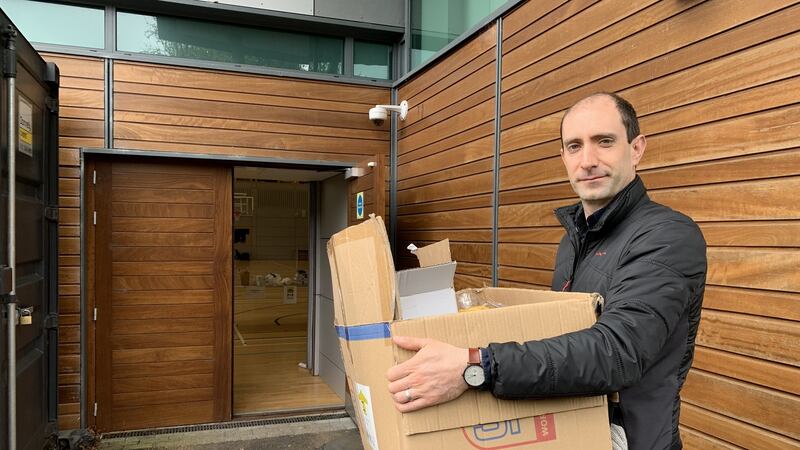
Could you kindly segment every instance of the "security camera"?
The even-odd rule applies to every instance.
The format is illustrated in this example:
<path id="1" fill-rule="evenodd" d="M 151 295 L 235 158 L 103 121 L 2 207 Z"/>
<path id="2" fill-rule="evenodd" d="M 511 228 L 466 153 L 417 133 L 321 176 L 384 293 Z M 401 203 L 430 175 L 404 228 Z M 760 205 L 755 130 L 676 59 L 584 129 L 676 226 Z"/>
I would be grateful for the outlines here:
<path id="1" fill-rule="evenodd" d="M 395 112 L 399 113 L 400 120 L 404 120 L 408 111 L 408 102 L 404 100 L 398 105 L 377 105 L 369 110 L 369 119 L 377 126 L 381 126 L 388 117 L 390 112 Z"/>

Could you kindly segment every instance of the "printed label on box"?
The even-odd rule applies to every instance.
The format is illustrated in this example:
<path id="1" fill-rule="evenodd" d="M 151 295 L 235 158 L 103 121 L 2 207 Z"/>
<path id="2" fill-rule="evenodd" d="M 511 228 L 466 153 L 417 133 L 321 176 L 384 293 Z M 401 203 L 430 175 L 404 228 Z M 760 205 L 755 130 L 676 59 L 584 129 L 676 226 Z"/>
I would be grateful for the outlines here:
<path id="1" fill-rule="evenodd" d="M 468 443 L 475 448 L 483 450 L 504 449 L 519 447 L 556 440 L 556 433 L 555 422 L 553 413 L 539 416 L 478 425 L 461 428 Z"/>
<path id="2" fill-rule="evenodd" d="M 369 387 L 355 382 L 356 388 L 356 398 L 358 402 L 357 405 L 363 418 L 363 425 L 367 435 L 369 443 L 373 450 L 379 450 L 376 431 L 374 415 L 372 409 L 372 402 Z"/>
<path id="3" fill-rule="evenodd" d="M 284 286 L 284 291 L 283 304 L 297 304 L 297 290 L 296 286 L 290 286 L 286 285 L 288 286 Z"/>

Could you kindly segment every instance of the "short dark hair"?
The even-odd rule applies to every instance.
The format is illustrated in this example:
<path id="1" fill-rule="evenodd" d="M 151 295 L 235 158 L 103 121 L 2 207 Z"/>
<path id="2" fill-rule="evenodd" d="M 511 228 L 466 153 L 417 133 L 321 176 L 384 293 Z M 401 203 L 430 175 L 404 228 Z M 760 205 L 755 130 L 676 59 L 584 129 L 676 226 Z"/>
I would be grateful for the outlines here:
<path id="1" fill-rule="evenodd" d="M 586 100 L 594 97 L 605 96 L 611 98 L 615 103 L 617 109 L 621 117 L 622 123 L 626 130 L 627 142 L 631 143 L 633 139 L 640 134 L 639 124 L 636 112 L 632 104 L 616 93 L 606 92 L 597 92 L 581 99 L 566 110 L 561 119 L 560 131 L 562 143 L 563 141 L 563 123 L 564 119 L 576 105 Z"/>

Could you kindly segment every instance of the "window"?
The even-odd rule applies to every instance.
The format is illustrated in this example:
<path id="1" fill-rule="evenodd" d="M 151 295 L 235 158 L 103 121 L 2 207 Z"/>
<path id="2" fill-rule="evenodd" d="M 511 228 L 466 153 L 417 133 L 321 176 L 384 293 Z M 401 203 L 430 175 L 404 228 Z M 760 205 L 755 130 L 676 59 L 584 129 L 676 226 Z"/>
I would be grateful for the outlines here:
<path id="1" fill-rule="evenodd" d="M 437 1 L 411 0 L 411 69 L 418 67 L 441 49 L 507 2 L 509 0 L 443 0 Z"/>
<path id="2" fill-rule="evenodd" d="M 392 57 L 392 47 L 389 45 L 366 42 L 356 40 L 354 43 L 354 75 L 360 77 L 365 77 L 379 79 L 392 79 L 392 67 L 391 63 Z"/>
<path id="3" fill-rule="evenodd" d="M 157 16 L 120 12 L 117 15 L 117 36 L 116 49 L 120 51 L 210 61 L 334 74 L 342 74 L 343 68 L 344 39 L 340 38 L 262 29 L 164 16 Z"/>
<path id="4" fill-rule="evenodd" d="M 0 6 L 28 40 L 32 42 L 94 48 L 104 48 L 104 9 L 25 0 L 0 0 Z"/>

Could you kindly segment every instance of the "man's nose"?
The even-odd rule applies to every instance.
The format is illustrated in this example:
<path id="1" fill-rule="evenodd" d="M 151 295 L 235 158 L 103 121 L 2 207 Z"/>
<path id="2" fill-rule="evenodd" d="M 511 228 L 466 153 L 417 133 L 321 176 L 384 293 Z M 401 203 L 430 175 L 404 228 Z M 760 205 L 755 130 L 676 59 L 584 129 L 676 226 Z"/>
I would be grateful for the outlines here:
<path id="1" fill-rule="evenodd" d="M 581 153 L 581 158 L 580 163 L 582 168 L 589 169 L 598 166 L 597 149 L 592 145 L 586 145 Z"/>

